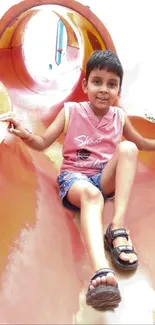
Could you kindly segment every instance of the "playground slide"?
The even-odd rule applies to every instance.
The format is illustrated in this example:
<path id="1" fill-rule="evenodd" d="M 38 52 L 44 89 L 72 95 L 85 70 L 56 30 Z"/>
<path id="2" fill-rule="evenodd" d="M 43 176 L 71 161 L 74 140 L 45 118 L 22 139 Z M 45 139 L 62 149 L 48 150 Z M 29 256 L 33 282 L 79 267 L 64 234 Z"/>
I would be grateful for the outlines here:
<path id="1" fill-rule="evenodd" d="M 79 217 L 73 215 L 62 207 L 59 199 L 56 178 L 61 158 L 61 145 L 63 141 L 63 135 L 46 153 L 40 153 L 30 150 L 19 140 L 7 134 L 6 127 L 0 126 L 0 182 L 1 186 L 0 205 L 1 216 L 0 243 L 0 324 L 7 324 L 149 324 L 153 324 L 154 292 L 155 281 L 154 270 L 155 266 L 154 255 L 155 203 L 154 199 L 155 181 L 155 153 L 140 153 L 137 173 L 126 219 L 126 226 L 130 228 L 132 238 L 139 256 L 140 266 L 135 274 L 128 275 L 117 273 L 123 301 L 115 312 L 100 313 L 93 310 L 85 304 L 85 293 L 92 272 L 79 231 Z M 13 110 L 22 121 L 36 132 L 41 132 L 49 125 L 63 105 L 63 101 L 74 100 L 84 100 L 80 85 L 85 69 L 86 60 L 92 51 L 96 49 L 111 49 L 115 51 L 115 47 L 107 30 L 90 9 L 72 0 L 63 1 L 59 0 L 26 0 L 10 8 L 0 20 L 0 80 L 8 90 L 8 94 L 0 87 L 0 98 L 1 114 L 5 114 L 11 109 L 9 97 L 13 105 Z M 53 77 L 53 80 L 40 80 L 29 74 L 24 57 L 23 44 L 25 30 L 30 19 L 40 10 L 40 5 L 53 5 L 53 11 L 58 15 L 65 25 L 68 36 L 68 50 L 66 60 L 66 72 L 60 70 L 58 76 L 70 81 L 64 90 L 64 82 L 59 83 L 58 77 Z M 132 115 L 131 119 L 136 128 L 147 137 L 155 137 L 155 128 L 153 123 Z M 108 202 L 105 207 L 104 218 L 105 229 L 112 215 L 113 202 Z M 65 95 L 60 99 L 53 99 L 53 94 L 57 94 L 57 89 Z"/>

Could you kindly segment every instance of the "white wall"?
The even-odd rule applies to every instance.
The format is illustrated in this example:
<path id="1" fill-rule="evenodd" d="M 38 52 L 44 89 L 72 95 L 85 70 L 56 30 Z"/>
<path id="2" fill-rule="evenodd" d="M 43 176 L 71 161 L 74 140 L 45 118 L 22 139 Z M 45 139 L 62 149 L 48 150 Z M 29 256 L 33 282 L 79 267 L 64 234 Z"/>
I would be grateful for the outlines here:
<path id="1" fill-rule="evenodd" d="M 89 5 L 92 11 L 97 15 L 107 28 L 110 33 L 115 45 L 118 54 L 122 62 L 125 72 L 123 89 L 122 90 L 122 102 L 127 111 L 131 114 L 144 115 L 146 111 L 153 114 L 155 110 L 154 96 L 155 82 L 155 7 L 154 0 L 81 0 L 80 2 L 85 5 Z M 12 5 L 20 1 L 17 0 L 5 0 L 4 4 L 1 0 L 0 9 L 0 16 Z"/>
<path id="2" fill-rule="evenodd" d="M 123 89 L 122 94 L 124 107 L 126 108 L 129 113 L 134 114 L 141 115 L 145 114 L 145 111 L 155 114 L 154 92 L 155 88 L 155 4 L 154 0 L 94 0 L 81 0 L 80 2 L 86 5 L 89 5 L 91 9 L 99 18 L 107 28 L 114 42 L 118 54 L 122 62 L 125 72 Z"/>

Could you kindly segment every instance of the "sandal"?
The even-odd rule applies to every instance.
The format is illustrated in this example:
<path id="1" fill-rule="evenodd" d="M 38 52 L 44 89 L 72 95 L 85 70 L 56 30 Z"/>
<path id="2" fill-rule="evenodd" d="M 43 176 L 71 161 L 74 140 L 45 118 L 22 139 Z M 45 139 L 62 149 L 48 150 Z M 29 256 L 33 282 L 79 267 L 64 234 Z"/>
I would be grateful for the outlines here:
<path id="1" fill-rule="evenodd" d="M 120 292 L 118 288 L 118 284 L 117 283 L 115 287 L 110 285 L 102 284 L 97 285 L 94 289 L 90 289 L 90 285 L 92 284 L 92 280 L 93 280 L 99 277 L 105 276 L 109 273 L 114 273 L 111 269 L 107 268 L 103 268 L 98 270 L 91 279 L 86 296 L 86 303 L 95 309 L 99 311 L 111 310 L 117 307 L 118 307 L 119 302 L 121 301 L 121 297 Z"/>
<path id="2" fill-rule="evenodd" d="M 116 266 L 124 270 L 135 270 L 138 266 L 138 260 L 134 261 L 133 263 L 129 263 L 129 261 L 124 261 L 119 257 L 122 252 L 127 253 L 133 253 L 137 255 L 135 250 L 133 246 L 125 245 L 121 245 L 117 247 L 114 247 L 113 244 L 113 240 L 118 237 L 124 237 L 128 240 L 129 237 L 126 229 L 124 228 L 120 228 L 113 230 L 111 230 L 110 225 L 109 225 L 104 236 L 104 245 L 106 250 L 110 251 L 112 260 Z"/>

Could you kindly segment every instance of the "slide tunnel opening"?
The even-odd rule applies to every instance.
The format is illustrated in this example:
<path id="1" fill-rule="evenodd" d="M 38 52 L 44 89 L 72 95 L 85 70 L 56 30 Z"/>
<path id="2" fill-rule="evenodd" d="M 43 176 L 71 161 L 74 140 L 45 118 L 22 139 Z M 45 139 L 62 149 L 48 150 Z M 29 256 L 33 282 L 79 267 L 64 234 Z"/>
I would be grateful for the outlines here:
<path id="1" fill-rule="evenodd" d="M 44 95 L 48 93 L 51 99 L 51 105 L 53 105 L 67 97 L 72 91 L 79 79 L 81 74 L 81 60 L 82 62 L 80 47 L 80 39 L 78 30 L 71 23 L 67 16 L 64 19 L 65 13 L 59 14 L 62 10 L 56 6 L 45 5 L 41 8 L 33 9 L 32 14 L 20 23 L 23 24 L 22 46 L 15 46 L 12 43 L 12 52 L 16 51 L 16 56 L 13 52 L 13 62 L 15 71 L 19 78 L 27 88 L 33 91 Z M 13 38 L 13 40 L 18 37 L 20 26 L 18 26 L 15 31 Z M 17 60 L 18 56 L 21 56 L 21 60 Z"/>
<path id="2" fill-rule="evenodd" d="M 95 49 L 111 49 L 115 51 L 115 47 L 109 34 L 105 27 L 91 11 L 90 9 L 72 0 L 66 0 L 64 6 L 64 2 L 59 0 L 40 0 L 36 1 L 32 0 L 26 0 L 14 6 L 11 12 L 7 11 L 0 22 L 0 56 L 1 80 L 8 89 L 13 105 L 25 109 L 39 109 L 44 120 L 48 120 L 47 124 L 51 121 L 54 115 L 62 108 L 65 101 L 73 101 L 78 99 L 80 101 L 85 100 L 81 87 L 81 81 L 85 74 L 86 62 L 88 58 Z"/>

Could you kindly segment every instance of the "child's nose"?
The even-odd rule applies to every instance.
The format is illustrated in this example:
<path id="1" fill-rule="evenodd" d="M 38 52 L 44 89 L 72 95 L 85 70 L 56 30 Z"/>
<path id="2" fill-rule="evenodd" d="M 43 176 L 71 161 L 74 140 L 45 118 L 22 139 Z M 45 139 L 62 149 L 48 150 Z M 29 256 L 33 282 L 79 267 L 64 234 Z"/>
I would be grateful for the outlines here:
<path id="1" fill-rule="evenodd" d="M 106 92 L 107 94 L 108 90 L 107 85 L 103 84 L 103 86 L 102 84 L 99 91 L 102 92 Z"/>

